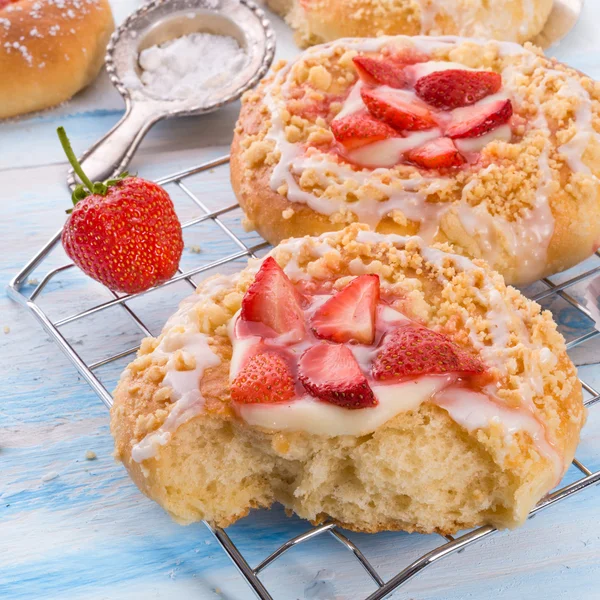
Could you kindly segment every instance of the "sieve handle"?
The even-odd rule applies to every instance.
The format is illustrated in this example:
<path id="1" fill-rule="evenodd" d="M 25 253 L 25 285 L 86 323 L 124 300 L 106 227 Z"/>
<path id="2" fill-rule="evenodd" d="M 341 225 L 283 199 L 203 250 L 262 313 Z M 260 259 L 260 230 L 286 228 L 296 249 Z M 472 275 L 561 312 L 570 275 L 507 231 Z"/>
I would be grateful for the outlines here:
<path id="1" fill-rule="evenodd" d="M 129 103 L 126 112 L 119 122 L 104 136 L 92 145 L 80 159 L 81 166 L 91 181 L 104 181 L 115 177 L 125 171 L 140 143 L 152 125 L 163 117 L 150 102 Z M 71 189 L 80 183 L 72 168 L 68 174 L 67 183 Z"/>

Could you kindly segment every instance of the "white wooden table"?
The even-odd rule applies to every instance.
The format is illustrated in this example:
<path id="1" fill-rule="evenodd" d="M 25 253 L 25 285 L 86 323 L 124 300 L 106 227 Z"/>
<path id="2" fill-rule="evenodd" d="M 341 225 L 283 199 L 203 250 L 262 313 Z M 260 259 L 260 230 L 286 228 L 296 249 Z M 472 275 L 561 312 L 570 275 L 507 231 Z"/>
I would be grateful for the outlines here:
<path id="1" fill-rule="evenodd" d="M 60 599 L 245 599 L 253 596 L 204 526 L 180 527 L 137 491 L 121 466 L 114 463 L 106 409 L 32 317 L 1 293 L 0 303 L 0 599 Z M 487 598 L 592 600 L 600 598 L 600 490 L 592 488 L 539 515 L 518 531 L 500 534 L 429 569 L 393 597 L 423 600 L 458 600 Z M 118 120 L 123 110 L 122 100 L 103 74 L 91 88 L 56 110 L 0 124 L 0 286 L 3 290 L 12 276 L 62 224 L 70 200 L 65 188 L 66 163 L 55 134 L 56 126 L 65 125 L 77 152 L 81 153 Z M 276 599 L 358 599 L 375 590 L 371 582 L 331 538 L 320 538 L 292 551 L 264 572 L 263 580 Z M 213 115 L 159 123 L 146 138 L 131 167 L 145 177 L 159 177 L 227 152 L 238 109 L 237 103 Z M 252 564 L 256 564 L 289 537 L 305 530 L 308 525 L 275 509 L 254 514 L 227 530 Z M 82 327 L 78 322 L 64 329 L 71 341 L 90 361 L 137 342 L 139 334 L 120 311 L 108 312 Z M 437 544 L 441 538 L 408 534 L 350 535 L 386 578 Z M 552 54 L 600 80 L 600 0 L 588 0 L 580 23 Z M 45 308 L 57 316 L 92 305 L 104 291 L 94 283 L 73 272 L 51 286 Z M 213 227 L 186 233 L 185 265 L 198 265 L 232 249 Z M 196 190 L 214 207 L 233 201 L 225 167 L 198 179 Z M 155 332 L 187 290 L 182 286 L 166 290 L 157 301 L 137 305 Z M 579 454 L 591 468 L 600 469 L 600 408 L 591 413 Z M 586 380 L 600 384 L 599 344 L 590 343 L 578 350 L 575 357 Z M 296 53 L 288 29 L 275 17 L 279 58 Z M 136 7 L 135 0 L 112 0 L 117 23 Z M 576 331 L 580 325 L 567 308 L 557 307 L 557 317 L 564 327 Z M 116 378 L 122 363 L 104 372 L 108 382 Z M 96 453 L 96 460 L 85 460 L 88 449 Z M 190 210 L 175 199 L 184 217 Z M 61 255 L 51 257 L 51 265 L 61 264 Z"/>

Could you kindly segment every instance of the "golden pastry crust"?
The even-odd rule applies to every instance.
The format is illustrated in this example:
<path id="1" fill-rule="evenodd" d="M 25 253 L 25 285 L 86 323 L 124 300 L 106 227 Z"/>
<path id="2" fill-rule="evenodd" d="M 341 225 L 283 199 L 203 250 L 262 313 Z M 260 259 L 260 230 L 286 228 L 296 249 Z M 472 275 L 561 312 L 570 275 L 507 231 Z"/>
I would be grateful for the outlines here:
<path id="1" fill-rule="evenodd" d="M 496 0 L 493 4 L 483 0 L 267 0 L 269 7 L 282 15 L 295 30 L 297 44 L 304 47 L 346 37 L 373 37 L 383 35 L 454 35 L 511 41 L 520 43 L 530 40 L 542 30 L 552 10 L 553 0 Z"/>
<path id="2" fill-rule="evenodd" d="M 352 221 L 363 220 L 378 231 L 420 235 L 430 242 L 451 242 L 459 253 L 485 259 L 511 283 L 525 284 L 579 263 L 598 249 L 600 233 L 600 84 L 547 57 L 530 45 L 526 49 L 511 43 L 397 37 L 374 40 L 346 40 L 306 50 L 292 65 L 281 66 L 256 89 L 245 95 L 232 146 L 231 173 L 233 188 L 251 224 L 273 245 L 286 237 L 316 234 L 329 230 L 339 230 Z M 479 162 L 449 173 L 400 164 L 392 168 L 357 168 L 337 154 L 330 126 L 358 78 L 352 59 L 357 54 L 381 56 L 405 50 L 426 52 L 431 61 L 448 61 L 469 67 L 495 71 L 503 75 L 503 88 L 510 96 L 514 111 L 511 141 L 493 140 L 481 150 Z"/>
<path id="3" fill-rule="evenodd" d="M 339 290 L 353 277 L 366 272 L 378 274 L 384 287 L 404 302 L 404 312 L 425 325 L 449 334 L 457 344 L 482 358 L 497 381 L 497 400 L 508 415 L 520 415 L 543 428 L 543 441 L 524 429 L 508 436 L 502 424 L 493 420 L 470 428 L 452 419 L 451 411 L 425 401 L 418 409 L 400 413 L 367 435 L 319 436 L 302 431 L 271 431 L 246 424 L 237 414 L 229 393 L 229 366 L 232 350 L 227 328 L 258 268 L 256 260 L 236 276 L 211 278 L 199 286 L 196 294 L 183 303 L 158 338 L 145 338 L 137 357 L 125 371 L 115 392 L 110 424 L 117 454 L 140 489 L 180 522 L 207 520 L 225 527 L 255 508 L 278 502 L 315 523 L 330 518 L 355 531 L 401 530 L 448 533 L 485 523 L 511 528 L 521 523 L 537 500 L 550 489 L 572 460 L 585 417 L 580 383 L 550 314 L 509 286 L 483 262 L 472 262 L 451 253 L 448 247 L 426 248 L 418 238 L 383 237 L 355 224 L 340 232 L 285 242 L 270 253 L 294 282 L 327 284 Z M 198 369 L 202 360 L 205 366 L 199 372 L 200 398 L 182 407 L 170 386 L 173 376 Z M 211 350 L 194 355 L 193 347 L 201 341 Z"/>
<path id="4" fill-rule="evenodd" d="M 67 100 L 94 80 L 102 66 L 107 44 L 114 27 L 112 12 L 108 0 L 19 0 L 0 8 L 0 114 L 0 118 L 10 117 L 50 107 Z"/>

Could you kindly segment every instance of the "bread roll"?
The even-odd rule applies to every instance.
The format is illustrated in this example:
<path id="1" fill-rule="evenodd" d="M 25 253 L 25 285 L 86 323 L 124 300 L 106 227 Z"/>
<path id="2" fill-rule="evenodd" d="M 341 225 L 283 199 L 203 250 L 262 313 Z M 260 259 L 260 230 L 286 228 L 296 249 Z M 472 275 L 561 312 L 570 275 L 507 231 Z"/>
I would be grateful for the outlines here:
<path id="1" fill-rule="evenodd" d="M 0 3 L 0 118 L 10 117 L 47 108 L 67 100 L 94 80 L 102 66 L 107 43 L 114 28 L 113 16 L 108 0 L 19 0 L 6 4 Z"/>
<path id="2" fill-rule="evenodd" d="M 346 37 L 372 37 L 382 35 L 453 35 L 510 41 L 521 43 L 532 39 L 542 30 L 552 10 L 553 0 L 448 0 L 267 0 L 269 7 L 284 17 L 296 32 L 297 43 L 303 47 Z"/>

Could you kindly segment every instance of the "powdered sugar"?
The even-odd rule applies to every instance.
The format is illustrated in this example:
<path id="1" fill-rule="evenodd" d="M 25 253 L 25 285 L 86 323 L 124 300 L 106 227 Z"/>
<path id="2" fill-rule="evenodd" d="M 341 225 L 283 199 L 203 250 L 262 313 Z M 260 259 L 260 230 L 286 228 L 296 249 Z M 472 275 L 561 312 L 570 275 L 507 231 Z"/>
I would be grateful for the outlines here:
<path id="1" fill-rule="evenodd" d="M 231 73 L 239 72 L 245 65 L 248 59 L 247 55 L 233 37 L 204 33 L 194 33 L 176 39 L 161 45 L 153 46 L 142 51 L 139 56 L 139 64 L 143 70 L 140 78 L 141 82 L 148 92 L 163 99 L 183 99 L 203 93 L 209 93 L 213 90 L 225 85 L 231 77 Z"/>

